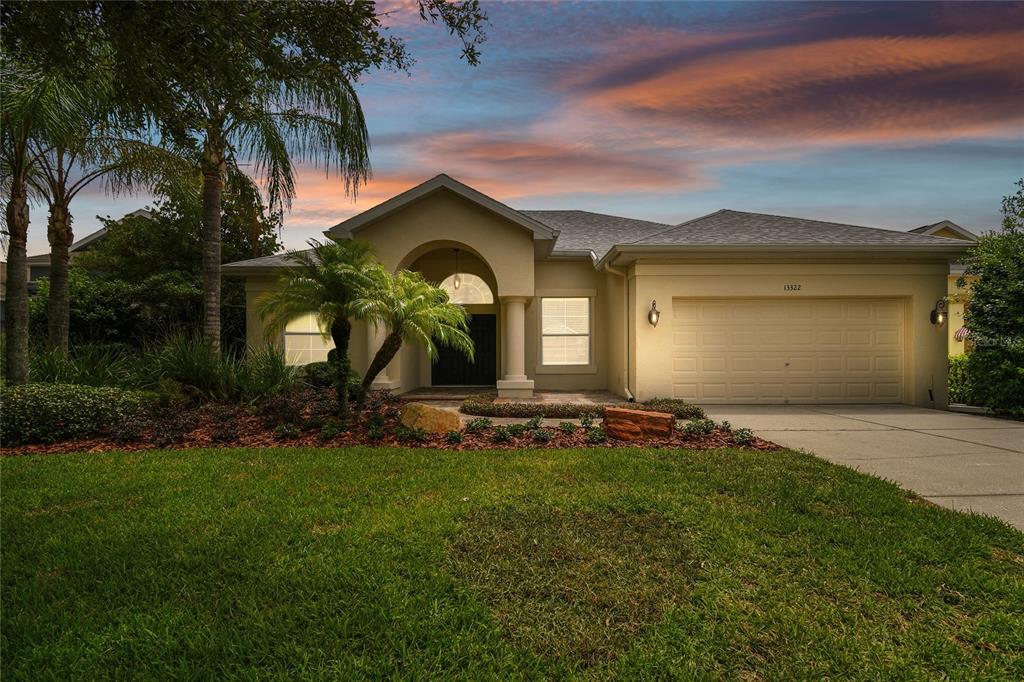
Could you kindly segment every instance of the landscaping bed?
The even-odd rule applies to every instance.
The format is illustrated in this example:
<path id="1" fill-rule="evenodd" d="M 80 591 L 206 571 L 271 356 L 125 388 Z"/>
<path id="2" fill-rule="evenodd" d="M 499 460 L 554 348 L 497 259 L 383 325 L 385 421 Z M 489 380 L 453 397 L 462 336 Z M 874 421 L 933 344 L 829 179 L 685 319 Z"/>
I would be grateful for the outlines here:
<path id="1" fill-rule="evenodd" d="M 254 407 L 235 403 L 208 403 L 200 406 L 168 405 L 159 408 L 150 416 L 133 416 L 103 429 L 93 437 L 4 446 L 3 455 L 44 454 L 219 447 L 334 447 L 360 445 L 394 445 L 455 450 L 584 447 L 707 448 L 736 447 L 769 450 L 778 447 L 743 430 L 735 430 L 703 419 L 681 422 L 669 438 L 649 438 L 627 442 L 608 438 L 598 419 L 589 416 L 597 411 L 580 410 L 583 425 L 568 421 L 554 427 L 542 425 L 539 416 L 528 423 L 496 426 L 487 418 L 470 418 L 461 432 L 430 434 L 400 425 L 401 398 L 382 392 L 371 395 L 364 413 L 347 427 L 336 417 L 337 402 L 332 389 L 308 388 L 273 397 Z"/>

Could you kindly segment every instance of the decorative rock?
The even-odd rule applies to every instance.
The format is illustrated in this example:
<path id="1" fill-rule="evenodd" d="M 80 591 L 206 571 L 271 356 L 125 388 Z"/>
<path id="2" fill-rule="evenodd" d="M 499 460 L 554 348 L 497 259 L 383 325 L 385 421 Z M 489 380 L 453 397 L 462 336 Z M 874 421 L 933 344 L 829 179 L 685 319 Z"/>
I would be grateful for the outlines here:
<path id="1" fill-rule="evenodd" d="M 604 427 L 609 437 L 621 440 L 633 441 L 648 438 L 667 438 L 671 436 L 675 418 L 672 414 L 619 408 L 606 408 L 604 415 Z"/>
<path id="2" fill-rule="evenodd" d="M 424 403 L 412 402 L 404 405 L 400 411 L 400 423 L 409 428 L 421 428 L 428 433 L 445 434 L 451 431 L 462 431 L 462 424 L 459 415 L 453 411 L 431 406 Z"/>

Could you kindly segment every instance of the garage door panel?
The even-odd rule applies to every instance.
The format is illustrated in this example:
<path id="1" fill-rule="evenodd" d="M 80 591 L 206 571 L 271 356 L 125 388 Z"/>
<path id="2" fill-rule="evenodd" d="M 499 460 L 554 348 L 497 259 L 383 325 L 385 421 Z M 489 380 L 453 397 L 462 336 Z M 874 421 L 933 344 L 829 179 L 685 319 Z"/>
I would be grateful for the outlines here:
<path id="1" fill-rule="evenodd" d="M 677 299 L 673 300 L 673 396 L 701 402 L 765 402 L 782 403 L 901 402 L 903 393 L 903 302 L 889 299 L 713 300 Z"/>

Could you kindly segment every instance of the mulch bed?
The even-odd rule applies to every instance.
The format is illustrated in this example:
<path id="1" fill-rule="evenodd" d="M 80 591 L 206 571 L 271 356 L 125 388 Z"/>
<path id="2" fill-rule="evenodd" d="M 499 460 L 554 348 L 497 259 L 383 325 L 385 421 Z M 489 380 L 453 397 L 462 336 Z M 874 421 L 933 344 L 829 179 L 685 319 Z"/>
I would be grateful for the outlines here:
<path id="1" fill-rule="evenodd" d="M 402 399 L 381 394 L 373 397 L 360 419 L 354 421 L 348 430 L 336 434 L 323 432 L 333 419 L 336 404 L 330 391 L 310 389 L 258 408 L 229 404 L 215 404 L 172 410 L 158 417 L 122 427 L 100 437 L 2 448 L 2 456 L 119 451 L 135 452 L 144 450 L 240 447 L 247 448 L 387 446 L 458 450 L 507 450 L 527 448 L 609 448 L 628 447 L 710 449 L 737 446 L 728 432 L 718 429 L 708 435 L 690 436 L 676 429 L 670 438 L 633 441 L 608 440 L 600 443 L 591 443 L 584 428 L 569 434 L 546 426 L 552 437 L 548 442 L 536 442 L 530 430 L 498 444 L 492 441 L 494 427 L 475 433 L 463 431 L 462 443 L 449 443 L 445 434 L 400 438 L 396 435 Z M 780 446 L 756 437 L 748 449 L 775 450 Z M 281 432 L 280 424 L 292 425 L 286 434 Z M 370 427 L 373 420 L 378 421 L 378 428 Z"/>

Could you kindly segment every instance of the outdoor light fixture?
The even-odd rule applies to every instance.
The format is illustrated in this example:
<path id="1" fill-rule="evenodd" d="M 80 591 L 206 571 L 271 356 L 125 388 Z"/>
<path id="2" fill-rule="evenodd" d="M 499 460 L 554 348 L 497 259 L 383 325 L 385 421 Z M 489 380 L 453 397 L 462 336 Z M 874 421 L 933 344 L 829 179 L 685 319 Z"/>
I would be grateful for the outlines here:
<path id="1" fill-rule="evenodd" d="M 947 302 L 943 299 L 941 299 L 936 302 L 935 308 L 930 312 L 930 319 L 931 323 L 940 327 L 944 325 L 948 316 L 948 311 Z"/>
<path id="2" fill-rule="evenodd" d="M 648 322 L 653 326 L 651 327 L 656 327 L 660 319 L 661 312 L 657 309 L 656 304 L 656 300 L 652 300 L 650 309 L 647 316 Z"/>
<path id="3" fill-rule="evenodd" d="M 454 249 L 455 255 L 455 271 L 453 281 L 453 285 L 454 289 L 458 290 L 460 288 L 462 281 L 461 277 L 459 273 L 458 263 L 458 259 L 459 249 Z"/>

